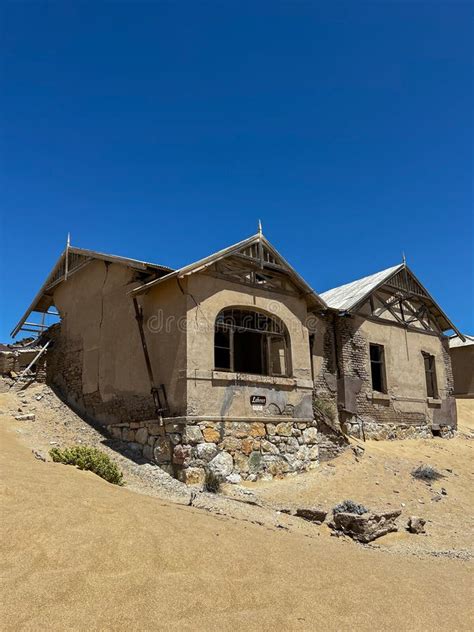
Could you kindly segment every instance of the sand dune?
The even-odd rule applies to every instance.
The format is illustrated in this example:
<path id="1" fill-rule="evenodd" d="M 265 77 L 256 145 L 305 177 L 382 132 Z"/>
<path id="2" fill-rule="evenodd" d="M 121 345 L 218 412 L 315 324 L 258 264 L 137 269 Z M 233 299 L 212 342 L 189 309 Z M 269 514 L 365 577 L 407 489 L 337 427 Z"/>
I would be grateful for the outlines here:
<path id="1" fill-rule="evenodd" d="M 92 474 L 59 464 L 38 462 L 17 437 L 3 415 L 0 429 L 1 494 L 2 626 L 4 630 L 442 630 L 472 630 L 468 612 L 472 595 L 470 564 L 456 560 L 422 559 L 363 548 L 356 544 L 322 536 L 313 538 L 214 515 L 195 508 L 175 505 L 110 485 Z"/>

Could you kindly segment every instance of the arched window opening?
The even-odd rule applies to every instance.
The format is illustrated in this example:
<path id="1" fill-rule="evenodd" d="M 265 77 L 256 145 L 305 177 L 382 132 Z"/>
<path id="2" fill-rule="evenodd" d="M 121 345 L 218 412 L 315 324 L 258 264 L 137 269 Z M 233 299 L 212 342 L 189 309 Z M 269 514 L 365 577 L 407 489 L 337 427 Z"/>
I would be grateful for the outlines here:
<path id="1" fill-rule="evenodd" d="M 289 349 L 289 337 L 286 327 L 280 319 L 257 311 L 241 308 L 227 308 L 219 313 L 216 319 L 215 328 L 215 366 L 216 370 L 272 376 L 290 376 Z"/>

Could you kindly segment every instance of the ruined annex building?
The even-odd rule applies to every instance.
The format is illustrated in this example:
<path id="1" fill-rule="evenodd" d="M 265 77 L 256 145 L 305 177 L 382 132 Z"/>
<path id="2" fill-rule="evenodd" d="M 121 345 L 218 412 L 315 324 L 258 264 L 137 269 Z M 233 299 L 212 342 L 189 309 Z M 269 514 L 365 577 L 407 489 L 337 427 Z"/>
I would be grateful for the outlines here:
<path id="1" fill-rule="evenodd" d="M 180 270 L 68 246 L 13 332 L 36 330 L 47 349 L 39 362 L 47 380 L 70 406 L 86 418 L 105 425 L 111 436 L 128 442 L 131 448 L 186 482 L 201 483 L 209 466 L 233 482 L 309 470 L 319 460 L 337 452 L 348 434 L 364 438 L 397 438 L 432 435 L 457 426 L 447 331 L 452 330 L 464 339 L 405 263 L 318 295 L 258 230 L 257 234 Z M 59 314 L 59 322 L 51 327 L 33 324 L 32 312 Z"/>

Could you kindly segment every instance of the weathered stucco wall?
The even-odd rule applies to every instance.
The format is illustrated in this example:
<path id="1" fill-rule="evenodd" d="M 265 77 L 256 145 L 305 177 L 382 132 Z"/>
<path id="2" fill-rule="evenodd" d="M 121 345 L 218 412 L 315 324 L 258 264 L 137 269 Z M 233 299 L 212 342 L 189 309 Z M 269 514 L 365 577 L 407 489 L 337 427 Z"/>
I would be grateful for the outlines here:
<path id="1" fill-rule="evenodd" d="M 340 406 L 343 410 L 341 418 L 348 432 L 360 434 L 363 423 L 365 435 L 382 437 L 409 436 L 415 433 L 430 435 L 432 427 L 455 426 L 456 420 L 452 377 L 446 340 L 425 333 L 409 331 L 397 326 L 374 322 L 357 316 L 350 318 L 339 318 L 337 324 L 337 341 L 340 354 L 341 377 L 338 383 L 338 398 Z M 369 343 L 384 345 L 387 393 L 383 395 L 372 390 L 369 351 Z M 438 398 L 430 399 L 427 395 L 423 351 L 435 356 Z"/>
<path id="2" fill-rule="evenodd" d="M 185 414 L 186 408 L 186 382 L 183 376 L 186 365 L 187 342 L 186 325 L 186 297 L 175 278 L 157 285 L 147 294 L 140 298 L 144 312 L 144 329 L 155 381 L 156 383 L 165 385 L 169 407 L 169 411 L 165 416 L 179 416 Z"/>
<path id="3" fill-rule="evenodd" d="M 474 398 L 474 345 L 451 348 L 450 351 L 454 382 L 454 394 L 458 396 Z"/>
<path id="4" fill-rule="evenodd" d="M 105 424 L 124 420 L 149 418 L 153 416 L 153 404 L 132 302 L 126 292 L 134 287 L 133 271 L 127 267 L 96 260 L 77 272 L 57 288 L 54 294 L 54 302 L 61 316 L 61 323 L 52 332 L 54 345 L 48 352 L 47 365 L 48 381 L 59 390 L 71 405 L 83 414 Z"/>
<path id="5" fill-rule="evenodd" d="M 203 274 L 194 274 L 188 280 L 186 291 L 188 296 L 187 325 L 187 415 L 194 417 L 203 416 L 238 420 L 256 418 L 285 416 L 312 419 L 311 399 L 312 395 L 311 364 L 309 349 L 308 330 L 305 324 L 307 315 L 305 300 L 301 298 L 271 293 L 243 286 Z M 255 376 L 214 371 L 214 325 L 217 316 L 222 309 L 232 306 L 252 308 L 277 317 L 282 320 L 289 332 L 292 372 L 289 378 Z M 267 401 L 262 411 L 254 408 L 250 404 L 250 395 L 264 395 Z"/>

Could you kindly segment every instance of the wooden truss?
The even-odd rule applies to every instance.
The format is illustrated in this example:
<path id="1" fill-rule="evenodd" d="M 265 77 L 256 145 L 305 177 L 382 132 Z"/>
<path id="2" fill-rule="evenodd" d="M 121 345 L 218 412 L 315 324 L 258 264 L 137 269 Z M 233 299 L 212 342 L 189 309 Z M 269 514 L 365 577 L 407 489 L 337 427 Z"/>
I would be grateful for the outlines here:
<path id="1" fill-rule="evenodd" d="M 400 325 L 440 335 L 442 331 L 432 310 L 432 299 L 420 283 L 409 274 L 406 269 L 403 269 L 384 284 L 373 291 L 368 300 L 360 309 L 360 313 L 366 315 L 368 310 L 371 317 L 380 320 L 395 322 Z"/>
<path id="2" fill-rule="evenodd" d="M 298 290 L 288 277 L 288 269 L 261 241 L 250 245 L 244 249 L 216 262 L 208 271 L 212 275 L 227 280 L 273 292 L 298 295 Z"/>

